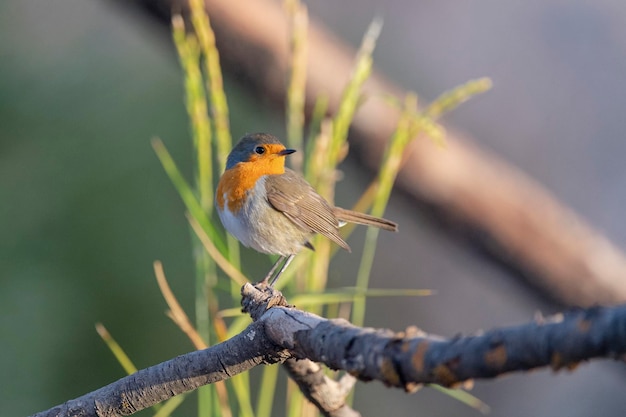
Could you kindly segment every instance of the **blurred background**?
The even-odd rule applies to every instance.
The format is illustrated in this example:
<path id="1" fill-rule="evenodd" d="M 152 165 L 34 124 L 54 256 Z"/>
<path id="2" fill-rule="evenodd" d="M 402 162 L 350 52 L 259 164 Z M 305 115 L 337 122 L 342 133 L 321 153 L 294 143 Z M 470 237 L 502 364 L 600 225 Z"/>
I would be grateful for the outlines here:
<path id="1" fill-rule="evenodd" d="M 161 259 L 175 294 L 189 313 L 193 311 L 194 273 L 189 230 L 183 206 L 153 152 L 149 139 L 159 136 L 190 179 L 191 147 L 179 66 L 168 29 L 142 9 L 106 0 L 10 0 L 0 2 L 0 416 L 28 415 L 89 392 L 123 376 L 123 371 L 94 330 L 94 324 L 102 321 L 141 369 L 193 349 L 164 313 L 165 307 L 153 277 L 152 261 Z M 385 25 L 374 55 L 376 69 L 403 88 L 417 91 L 424 102 L 471 78 L 491 76 L 495 88 L 444 117 L 445 122 L 537 180 L 623 250 L 626 246 L 626 169 L 623 162 L 626 154 L 626 5 L 618 1 L 401 1 L 350 0 L 339 3 L 325 0 L 307 3 L 312 18 L 355 47 L 373 16 L 383 16 Z M 396 192 L 386 216 L 401 224 L 401 234 L 381 234 L 371 286 L 379 288 L 430 288 L 438 294 L 424 298 L 375 299 L 368 303 L 367 325 L 400 330 L 413 323 L 429 332 L 446 336 L 527 322 L 537 310 L 549 314 L 564 308 L 520 279 L 519 275 L 452 234 L 404 193 Z M 574 373 L 539 371 L 477 383 L 472 393 L 492 407 L 491 416 L 622 416 L 626 407 L 626 367 L 609 361 L 581 365 Z M 480 413 L 428 388 L 410 396 L 374 383 L 357 384 L 355 407 L 366 415 L 453 415 L 474 416 Z M 234 138 L 253 130 L 284 135 L 283 111 L 257 96 L 231 71 L 224 69 Z M 339 185 L 344 206 L 351 204 L 373 175 L 352 156 L 344 164 L 345 180 Z M 351 285 L 356 272 L 355 255 L 340 254 L 331 275 L 331 285 Z M 196 402 L 189 401 L 174 415 L 192 415 Z M 355 250 L 362 246 L 362 230 L 349 241 Z"/>

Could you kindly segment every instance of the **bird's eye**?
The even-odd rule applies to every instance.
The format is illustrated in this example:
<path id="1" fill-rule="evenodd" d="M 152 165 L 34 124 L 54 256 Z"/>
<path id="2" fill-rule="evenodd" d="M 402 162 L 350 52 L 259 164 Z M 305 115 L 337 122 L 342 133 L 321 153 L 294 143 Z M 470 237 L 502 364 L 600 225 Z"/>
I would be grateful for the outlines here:
<path id="1" fill-rule="evenodd" d="M 257 146 L 254 150 L 256 154 L 257 154 L 261 155 L 265 153 L 265 148 L 261 146 Z"/>

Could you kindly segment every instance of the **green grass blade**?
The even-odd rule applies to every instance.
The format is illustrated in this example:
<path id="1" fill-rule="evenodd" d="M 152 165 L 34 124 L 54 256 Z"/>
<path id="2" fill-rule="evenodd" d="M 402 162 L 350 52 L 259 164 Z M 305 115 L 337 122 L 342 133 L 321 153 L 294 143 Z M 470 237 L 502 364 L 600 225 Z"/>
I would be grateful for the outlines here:
<path id="1" fill-rule="evenodd" d="M 421 132 L 424 132 L 436 141 L 443 144 L 444 130 L 433 121 L 444 112 L 448 111 L 475 95 L 488 90 L 491 86 L 491 81 L 485 77 L 464 84 L 443 94 L 430 105 L 424 113 L 418 115 L 417 108 L 417 96 L 409 93 L 405 100 L 404 109 L 396 130 L 385 153 L 379 174 L 379 186 L 377 195 L 374 200 L 371 213 L 376 216 L 383 216 L 396 177 L 401 167 L 402 157 L 408 143 Z M 367 230 L 364 250 L 357 278 L 357 287 L 363 290 L 369 285 L 369 279 L 379 230 L 371 228 Z M 360 325 L 364 322 L 365 308 L 365 296 L 355 301 L 352 318 L 355 324 Z"/>
<path id="2" fill-rule="evenodd" d="M 409 297 L 428 296 L 433 295 L 437 292 L 435 290 L 425 289 L 403 288 L 405 289 L 374 288 L 367 288 L 363 291 L 357 287 L 345 287 L 338 290 L 348 294 L 353 294 L 364 295 L 368 297 L 398 297 L 402 296 Z"/>
<path id="3" fill-rule="evenodd" d="M 291 390 L 288 388 L 287 404 L 287 416 L 292 417 L 301 417 L 303 413 L 303 410 L 305 399 L 302 393 L 294 382 L 290 379 L 288 379 L 288 386 L 291 387 Z M 289 394 L 290 391 L 292 392 Z"/>
<path id="4" fill-rule="evenodd" d="M 241 307 L 237 307 L 239 308 L 229 308 L 220 310 L 219 314 L 221 318 L 242 317 L 247 316 L 241 311 Z M 230 328 L 232 326 L 229 326 L 229 330 Z M 245 329 L 245 324 L 244 327 Z"/>
<path id="5" fill-rule="evenodd" d="M 167 417 L 171 415 L 186 398 L 187 394 L 180 394 L 164 402 L 158 410 L 152 417 Z"/>
<path id="6" fill-rule="evenodd" d="M 362 100 L 361 94 L 362 86 L 371 74 L 372 64 L 372 53 L 382 25 L 381 20 L 375 19 L 370 25 L 364 37 L 358 53 L 351 77 L 343 91 L 337 113 L 332 122 L 322 123 L 320 133 L 307 162 L 307 176 L 318 193 L 329 201 L 334 201 L 334 193 L 336 178 L 336 167 L 345 155 L 348 130 L 356 111 Z M 331 252 L 331 248 L 327 240 L 315 238 L 315 244 L 316 250 L 306 268 L 307 274 L 300 286 L 309 290 L 318 290 L 326 286 L 328 268 Z"/>
<path id="7" fill-rule="evenodd" d="M 377 194 L 374 200 L 371 213 L 376 216 L 383 216 L 396 177 L 401 167 L 403 153 L 411 140 L 416 137 L 418 133 L 424 132 L 439 143 L 443 143 L 444 134 L 443 129 L 433 121 L 444 112 L 449 111 L 474 95 L 487 91 L 491 86 L 491 81 L 485 77 L 477 80 L 473 80 L 443 94 L 430 105 L 424 113 L 418 116 L 417 107 L 417 97 L 413 94 L 408 94 L 405 100 L 403 113 L 396 130 L 385 153 L 379 174 L 379 186 Z M 369 283 L 369 278 L 379 230 L 371 228 L 367 231 L 364 252 L 357 279 L 357 287 L 364 290 Z M 365 298 L 362 298 L 354 303 L 353 319 L 355 324 L 362 325 L 365 312 Z"/>
<path id="8" fill-rule="evenodd" d="M 417 116 L 413 127 L 414 137 L 418 132 L 422 132 L 437 144 L 441 146 L 445 146 L 445 129 L 435 121 L 445 113 L 449 112 L 474 96 L 488 91 L 492 86 L 492 81 L 488 78 L 484 77 L 479 79 L 469 81 L 463 84 L 443 93 L 430 104 L 421 114 Z"/>
<path id="9" fill-rule="evenodd" d="M 239 241 L 233 236 L 228 233 L 226 237 L 227 242 L 228 252 L 228 260 L 231 265 L 238 270 L 241 271 L 241 267 L 240 246 Z M 240 290 L 241 286 L 234 280 L 230 280 L 229 283 L 230 293 L 234 301 L 240 297 Z"/>
<path id="10" fill-rule="evenodd" d="M 193 191 L 185 179 L 161 140 L 157 138 L 153 138 L 152 145 L 166 173 L 172 182 L 179 194 L 188 211 L 198 222 L 222 254 L 226 253 L 226 246 L 221 236 L 202 208 Z"/>
<path id="11" fill-rule="evenodd" d="M 231 378 L 229 380 L 234 391 L 238 402 L 239 407 L 239 411 L 238 415 L 242 417 L 254 417 L 254 413 L 251 400 L 250 393 L 250 388 L 249 373 L 243 373 L 234 376 Z"/>
<path id="12" fill-rule="evenodd" d="M 192 23 L 203 54 L 205 58 L 206 85 L 210 96 L 211 112 L 213 117 L 215 130 L 215 142 L 217 154 L 215 160 L 218 173 L 224 172 L 226 160 L 232 146 L 232 139 L 230 131 L 229 111 L 224 86 L 220 63 L 219 52 L 216 47 L 215 36 L 210 23 L 210 19 L 202 0 L 191 0 L 190 3 Z M 227 257 L 230 263 L 240 269 L 240 248 L 239 243 L 234 237 L 227 235 L 226 240 L 228 246 Z M 231 282 L 230 289 L 233 296 L 238 296 L 239 288 Z M 212 169 L 210 159 L 203 159 L 199 162 L 206 162 L 206 169 Z M 206 180 L 211 177 L 201 177 Z"/>
<path id="13" fill-rule="evenodd" d="M 323 122 L 326 117 L 326 113 L 328 109 L 328 95 L 322 95 L 316 99 L 309 126 L 308 139 L 304 153 L 307 157 L 304 162 L 303 171 L 306 179 L 311 183 L 311 174 L 309 164 L 314 149 L 316 144 L 316 140 L 321 131 Z"/>
<path id="14" fill-rule="evenodd" d="M 190 199 L 193 193 L 182 179 L 182 175 L 178 180 L 179 191 L 184 200 L 195 201 L 200 207 L 189 208 L 190 213 L 201 224 L 220 251 L 224 252 L 224 243 L 218 236 L 208 218 L 213 209 L 213 160 L 211 123 L 209 118 L 205 85 L 200 66 L 202 48 L 209 68 L 214 58 L 207 49 L 208 18 L 199 2 L 192 2 L 192 19 L 196 34 L 186 33 L 182 17 L 176 16 L 172 19 L 173 35 L 185 77 L 185 87 L 189 117 L 191 124 L 195 154 L 196 182 L 197 198 Z M 201 244 L 196 236 L 192 236 L 196 269 L 196 328 L 201 337 L 209 344 L 214 337 L 211 325 L 211 310 L 218 310 L 218 301 L 212 291 L 217 283 L 217 268 L 206 252 L 201 249 Z M 209 385 L 198 390 L 198 400 L 199 414 L 217 416 L 221 414 L 220 404 L 217 391 L 214 385 Z M 201 21 L 204 16 L 207 21 Z M 212 91 L 213 96 L 217 93 Z"/>
<path id="15" fill-rule="evenodd" d="M 443 393 L 471 407 L 486 415 L 490 413 L 490 407 L 485 403 L 476 397 L 466 391 L 459 389 L 452 389 L 433 384 L 428 384 L 427 386 L 438 391 Z"/>
<path id="16" fill-rule="evenodd" d="M 457 107 L 464 102 L 476 95 L 481 94 L 491 89 L 492 85 L 491 79 L 485 77 L 473 80 L 472 80 L 445 92 L 442 94 L 431 103 L 424 112 L 425 115 L 435 120 L 445 113 L 450 111 Z"/>
<path id="17" fill-rule="evenodd" d="M 211 137 L 211 124 L 208 116 L 207 101 L 200 64 L 201 56 L 198 41 L 194 35 L 186 33 L 183 19 L 179 14 L 172 17 L 173 37 L 184 74 L 187 112 L 189 116 L 194 146 L 196 153 L 196 181 L 200 203 L 206 213 L 210 213 L 213 206 L 213 183 Z"/>
<path id="18" fill-rule="evenodd" d="M 218 402 L 217 395 L 214 385 L 206 385 L 200 387 L 196 390 L 198 395 L 198 416 L 206 415 L 215 416 L 220 416 L 219 409 L 217 406 Z"/>
<path id="19" fill-rule="evenodd" d="M 303 149 L 303 136 L 305 103 L 307 52 L 307 37 L 308 17 L 306 7 L 297 0 L 290 0 L 285 3 L 291 28 L 290 41 L 291 62 L 287 92 L 286 116 L 287 126 L 287 143 L 290 148 Z M 293 169 L 297 171 L 302 171 L 302 153 L 297 153 L 289 158 Z"/>
<path id="20" fill-rule="evenodd" d="M 421 289 L 376 289 L 368 288 L 364 291 L 356 287 L 347 287 L 332 291 L 328 291 L 295 295 L 289 298 L 290 302 L 299 307 L 321 305 L 353 301 L 357 296 L 376 297 L 406 297 L 429 296 L 434 294 L 435 290 Z M 242 320 L 240 324 L 232 324 L 229 328 L 229 336 L 236 334 L 245 328 L 249 323 L 247 316 L 242 313 L 240 308 L 229 308 L 220 310 L 219 315 L 224 318 L 241 317 L 246 318 L 246 320 Z"/>
<path id="21" fill-rule="evenodd" d="M 215 125 L 216 135 L 217 160 L 219 172 L 224 170 L 227 156 L 232 146 L 232 140 L 230 132 L 229 113 L 226 94 L 223 85 L 223 78 L 220 65 L 219 53 L 215 44 L 215 35 L 212 29 L 209 16 L 206 11 L 204 1 L 200 0 L 190 0 L 189 4 L 191 9 L 191 19 L 203 53 L 205 57 L 205 63 L 207 78 L 207 86 L 211 100 L 211 109 Z"/>
<path id="22" fill-rule="evenodd" d="M 445 139 L 446 132 L 444 127 L 438 123 L 431 117 L 423 115 L 419 115 L 414 119 L 411 129 L 410 137 L 416 137 L 420 134 L 423 134 L 440 147 L 445 148 L 446 144 Z"/>
<path id="23" fill-rule="evenodd" d="M 128 375 L 135 373 L 137 369 L 130 358 L 128 356 L 123 349 L 115 340 L 102 323 L 96 323 L 96 329 L 99 335 L 113 354 L 124 370 Z"/>
<path id="24" fill-rule="evenodd" d="M 232 146 L 232 138 L 230 132 L 230 125 L 228 103 L 224 89 L 224 81 L 220 64 L 219 52 L 215 45 L 215 34 L 211 26 L 210 18 L 202 0 L 191 0 L 189 4 L 191 9 L 191 19 L 204 59 L 206 79 L 206 87 L 209 93 L 215 131 L 215 144 L 216 148 L 215 165 L 219 173 L 223 172 L 226 166 L 226 160 Z M 239 246 L 239 242 L 233 237 L 227 234 L 226 241 L 228 249 L 226 257 L 231 264 L 239 269 L 241 264 Z M 200 190 L 205 188 L 201 181 L 208 181 L 211 177 L 205 173 L 213 168 L 212 159 L 199 158 L 199 169 L 200 175 L 198 184 Z M 231 292 L 233 296 L 238 296 L 239 288 L 231 283 Z M 209 214 L 213 207 L 205 208 Z M 205 194 L 201 191 L 201 195 Z"/>
<path id="25" fill-rule="evenodd" d="M 402 159 L 402 154 L 411 137 L 411 120 L 416 112 L 417 100 L 416 96 L 410 94 L 406 100 L 405 107 L 392 138 L 385 153 L 379 173 L 377 193 L 374 199 L 371 213 L 375 216 L 382 217 L 389 199 L 395 178 L 400 167 Z M 364 249 L 359 268 L 356 285 L 359 290 L 365 292 L 369 284 L 369 280 L 379 233 L 379 229 L 367 228 Z M 362 326 L 365 318 L 366 298 L 362 295 L 355 300 L 352 315 L 354 325 Z"/>
<path id="26" fill-rule="evenodd" d="M 306 306 L 311 306 L 331 304 L 335 303 L 352 302 L 360 296 L 369 297 L 406 297 L 429 296 L 435 293 L 431 290 L 415 289 L 367 289 L 364 291 L 358 288 L 355 287 L 317 293 L 310 293 L 298 295 L 290 297 L 290 302 L 299 307 Z"/>
<path id="27" fill-rule="evenodd" d="M 349 126 L 351 125 L 355 113 L 358 106 L 361 102 L 361 90 L 363 85 L 370 75 L 372 67 L 372 54 L 382 27 L 382 19 L 374 19 L 368 28 L 364 36 L 357 58 L 356 64 L 347 86 L 343 92 L 341 102 L 334 121 L 333 138 L 328 156 L 329 162 L 333 168 L 340 162 L 341 149 L 344 145 L 347 138 Z"/>
<path id="28" fill-rule="evenodd" d="M 212 317 L 213 311 L 218 309 L 218 300 L 213 291 L 213 288 L 217 281 L 216 266 L 203 249 L 197 237 L 192 236 L 196 265 L 195 294 L 195 317 L 196 329 L 199 335 L 206 341 L 207 345 L 211 345 L 212 341 L 216 339 L 211 317 Z M 221 416 L 220 402 L 216 387 L 214 384 L 201 387 L 197 390 L 198 394 L 198 411 L 199 415 Z"/>
<path id="29" fill-rule="evenodd" d="M 241 314 L 235 318 L 228 328 L 227 337 L 230 338 L 240 333 L 251 323 L 251 318 L 247 315 Z M 223 317 L 227 317 L 225 316 L 222 314 Z"/>
<path id="30" fill-rule="evenodd" d="M 368 285 L 376 249 L 379 230 L 374 228 L 367 228 L 364 246 L 360 264 L 357 274 L 356 286 L 363 292 L 367 289 Z M 366 303 L 366 297 L 360 294 L 355 296 L 352 313 L 352 323 L 358 326 L 363 326 L 365 321 Z"/>
<path id="31" fill-rule="evenodd" d="M 279 366 L 274 365 L 272 366 L 265 366 L 263 370 L 261 382 L 256 407 L 256 417 L 272 417 L 272 410 L 274 402 L 275 392 L 278 378 Z"/>

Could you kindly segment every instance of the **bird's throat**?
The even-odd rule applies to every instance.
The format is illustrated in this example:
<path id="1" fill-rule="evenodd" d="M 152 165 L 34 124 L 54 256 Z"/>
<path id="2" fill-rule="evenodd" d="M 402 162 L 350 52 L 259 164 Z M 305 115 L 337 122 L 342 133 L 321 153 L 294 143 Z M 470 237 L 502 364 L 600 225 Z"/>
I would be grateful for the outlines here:
<path id="1" fill-rule="evenodd" d="M 285 172 L 284 161 L 284 156 L 277 156 L 275 157 L 258 159 L 248 162 L 240 162 L 232 168 L 224 172 L 219 182 L 216 194 L 216 201 L 219 209 L 223 211 L 226 207 L 232 213 L 238 213 L 242 207 L 250 191 L 255 187 L 256 183 L 262 176 L 267 175 L 283 174 Z"/>

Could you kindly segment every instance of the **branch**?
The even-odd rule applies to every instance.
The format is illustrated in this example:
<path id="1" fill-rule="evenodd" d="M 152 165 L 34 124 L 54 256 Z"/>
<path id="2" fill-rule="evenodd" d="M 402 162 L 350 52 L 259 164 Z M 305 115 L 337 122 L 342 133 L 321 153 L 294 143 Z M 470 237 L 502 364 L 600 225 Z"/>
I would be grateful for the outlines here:
<path id="1" fill-rule="evenodd" d="M 85 416 L 125 416 L 200 386 L 223 380 L 261 364 L 285 363 L 289 372 L 309 399 L 328 417 L 359 416 L 345 404 L 345 397 L 354 383 L 349 377 L 336 382 L 324 376 L 315 361 L 334 369 L 343 370 L 363 381 L 378 380 L 386 385 L 412 391 L 425 382 L 453 386 L 470 379 L 491 378 L 509 372 L 549 366 L 553 369 L 573 369 L 579 362 L 596 357 L 623 359 L 626 354 L 626 305 L 611 308 L 597 307 L 579 310 L 515 327 L 492 330 L 479 335 L 447 339 L 418 332 L 414 329 L 401 333 L 378 329 L 356 327 L 344 320 L 329 320 L 288 306 L 281 293 L 267 286 L 246 284 L 242 288 L 242 305 L 255 321 L 240 334 L 227 341 L 204 350 L 189 353 L 130 375 L 98 390 L 34 415 L 38 417 Z"/>
<path id="2" fill-rule="evenodd" d="M 144 369 L 90 393 L 34 415 L 33 417 L 60 417 L 64 416 L 103 417 L 127 416 L 179 394 L 193 390 L 201 386 L 230 378 L 235 375 L 253 368 L 260 364 L 278 363 L 290 356 L 268 339 L 263 329 L 265 323 L 257 322 L 251 324 L 240 334 L 224 342 L 206 349 L 188 353 L 151 367 Z"/>
<path id="3" fill-rule="evenodd" d="M 303 358 L 297 359 L 291 358 L 282 363 L 289 375 L 299 387 L 304 396 L 320 410 L 325 417 L 361 417 L 359 413 L 346 404 L 346 399 L 356 382 L 356 378 L 348 374 L 344 375 L 338 382 L 326 376 L 322 368 L 318 363 Z M 243 311 L 249 313 L 256 322 L 272 307 L 282 307 L 291 308 L 282 294 L 266 284 L 245 284 L 242 288 L 242 301 Z M 288 325 L 288 323 L 277 323 L 272 326 L 279 326 Z"/>
<path id="4" fill-rule="evenodd" d="M 446 339 L 409 330 L 405 333 L 394 333 L 389 330 L 356 327 L 341 319 L 330 320 L 292 308 L 279 306 L 263 311 L 263 299 L 273 300 L 272 289 L 245 284 L 242 291 L 244 309 L 248 309 L 253 318 L 263 322 L 269 338 L 290 351 L 293 356 L 323 363 L 332 369 L 344 370 L 364 381 L 378 380 L 388 385 L 413 391 L 417 384 L 431 383 L 452 387 L 470 379 L 491 378 L 513 371 L 522 371 L 547 366 L 555 370 L 563 368 L 572 369 L 580 362 L 596 357 L 620 359 L 626 354 L 626 306 L 580 309 L 520 326 L 493 330 L 479 335 Z M 247 308 L 249 302 L 253 307 Z"/>
<path id="5" fill-rule="evenodd" d="M 292 358 L 287 360 L 283 364 L 289 375 L 297 384 L 302 392 L 308 400 L 316 406 L 326 417 L 361 417 L 361 414 L 349 407 L 345 401 L 356 382 L 356 378 L 346 373 L 338 382 L 325 375 L 323 368 L 319 364 L 307 359 L 303 359 L 297 360 Z"/>

